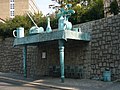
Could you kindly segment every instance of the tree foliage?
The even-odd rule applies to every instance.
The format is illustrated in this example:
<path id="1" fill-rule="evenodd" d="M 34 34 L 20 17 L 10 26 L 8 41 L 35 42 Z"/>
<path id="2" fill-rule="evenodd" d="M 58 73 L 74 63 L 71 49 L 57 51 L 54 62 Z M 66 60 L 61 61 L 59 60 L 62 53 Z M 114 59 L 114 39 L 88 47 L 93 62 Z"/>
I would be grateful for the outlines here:
<path id="1" fill-rule="evenodd" d="M 103 4 L 103 0 L 94 0 L 94 2 L 90 2 L 90 3 L 87 8 L 86 12 L 82 14 L 84 15 L 81 16 L 81 22 L 83 22 L 95 20 L 99 19 L 104 17 L 104 13 Z"/>
<path id="2" fill-rule="evenodd" d="M 119 8 L 118 4 L 116 0 L 113 0 L 110 5 L 110 12 L 114 14 L 115 15 L 117 15 L 119 12 Z"/>
<path id="3" fill-rule="evenodd" d="M 12 30 L 15 30 L 19 27 L 24 27 L 26 35 L 28 32 L 28 31 L 33 24 L 32 23 L 28 16 L 24 15 L 22 16 L 14 16 L 16 17 L 12 19 L 8 19 L 4 22 L 6 23 L 0 23 L 0 33 L 1 31 L 0 36 L 2 36 L 4 38 L 8 37 L 12 37 L 13 36 L 12 32 L 14 31 Z"/>
<path id="4" fill-rule="evenodd" d="M 85 5 L 80 2 L 81 1 L 86 1 L 84 0 L 57 0 L 55 1 L 62 5 L 60 6 L 63 7 L 67 4 L 71 3 L 72 4 L 72 8 L 70 8 L 75 10 L 75 14 L 74 14 L 69 18 L 69 22 L 70 21 L 74 24 L 81 23 L 89 21 L 98 19 L 103 18 L 104 13 L 103 12 L 103 0 L 86 0 L 88 1 L 88 5 Z M 12 34 L 13 30 L 17 29 L 19 27 L 23 27 L 25 28 L 25 32 L 27 35 L 29 30 L 33 25 L 34 27 L 34 25 L 30 19 L 27 15 L 23 15 L 25 16 L 15 16 L 15 18 L 11 19 L 7 19 L 5 23 L 0 23 L 0 36 L 7 37 L 12 37 Z M 43 27 L 45 30 L 47 26 L 47 20 L 46 16 L 42 16 L 44 15 L 40 12 L 41 13 L 37 13 L 34 15 L 32 17 L 36 23 L 39 27 Z M 50 17 L 51 21 L 51 25 L 52 29 L 57 28 L 58 26 L 58 18 L 53 14 L 51 14 Z"/>
<path id="5" fill-rule="evenodd" d="M 24 15 L 22 16 L 15 16 L 15 18 L 11 19 L 7 19 L 5 22 L 5 23 L 0 22 L 0 37 L 4 38 L 9 37 L 13 37 L 13 30 L 15 30 L 19 27 L 24 27 L 25 31 L 25 35 L 28 35 L 29 31 L 32 26 L 35 26 L 29 17 L 30 16 Z M 41 13 L 36 13 L 32 16 L 31 16 L 36 24 L 39 26 L 37 27 L 43 27 L 46 31 L 47 23 L 47 17 L 43 16 L 43 14 Z M 57 22 L 58 19 L 54 17 L 56 16 L 54 15 L 50 15 L 51 21 L 51 25 L 52 29 L 59 27 L 56 25 L 58 25 Z"/>
<path id="6" fill-rule="evenodd" d="M 61 3 L 61 8 L 63 5 L 64 7 L 66 3 L 67 4 L 71 3 L 73 5 L 72 8 L 73 9 L 74 9 L 76 13 L 73 15 L 72 16 L 70 19 L 70 21 L 74 24 L 81 23 L 93 20 L 99 19 L 104 17 L 103 1 L 104 0 L 56 0 L 56 3 L 57 1 L 60 5 Z"/>

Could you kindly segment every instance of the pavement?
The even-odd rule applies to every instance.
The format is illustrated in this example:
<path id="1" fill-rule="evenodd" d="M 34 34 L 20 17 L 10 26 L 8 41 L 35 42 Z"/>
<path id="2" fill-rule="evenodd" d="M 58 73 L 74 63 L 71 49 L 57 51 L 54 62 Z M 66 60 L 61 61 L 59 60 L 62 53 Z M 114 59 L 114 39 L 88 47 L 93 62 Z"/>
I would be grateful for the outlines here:
<path id="1" fill-rule="evenodd" d="M 0 71 L 0 90 L 120 90 L 120 82 L 106 82 L 94 80 L 86 79 L 74 79 L 66 78 L 64 83 L 61 83 L 61 82 L 60 78 L 48 77 L 41 77 L 41 78 L 36 80 L 29 78 L 25 78 L 21 75 L 13 73 L 1 73 Z"/>

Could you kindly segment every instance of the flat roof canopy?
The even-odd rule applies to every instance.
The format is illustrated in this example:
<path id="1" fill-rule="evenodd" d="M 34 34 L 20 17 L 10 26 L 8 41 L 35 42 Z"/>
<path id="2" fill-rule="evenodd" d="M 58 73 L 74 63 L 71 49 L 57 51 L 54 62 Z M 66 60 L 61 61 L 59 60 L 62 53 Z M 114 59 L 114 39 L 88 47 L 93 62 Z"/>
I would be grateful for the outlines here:
<path id="1" fill-rule="evenodd" d="M 68 30 L 63 30 L 59 31 L 53 31 L 48 33 L 46 32 L 33 35 L 31 35 L 21 38 L 15 38 L 14 42 L 14 46 L 22 45 L 26 45 L 38 43 L 43 42 L 57 40 L 61 40 L 62 39 L 67 41 L 67 39 L 77 40 L 90 41 L 91 37 L 90 39 L 90 33 L 79 32 Z"/>

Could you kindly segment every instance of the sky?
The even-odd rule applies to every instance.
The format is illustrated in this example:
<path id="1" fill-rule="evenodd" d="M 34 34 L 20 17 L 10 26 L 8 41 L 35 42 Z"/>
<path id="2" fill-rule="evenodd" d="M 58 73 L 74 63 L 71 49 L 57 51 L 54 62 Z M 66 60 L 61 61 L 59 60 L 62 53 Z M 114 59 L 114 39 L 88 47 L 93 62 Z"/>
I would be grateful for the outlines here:
<path id="1" fill-rule="evenodd" d="M 50 0 L 35 0 L 37 5 L 40 10 L 40 12 L 41 10 L 44 15 L 45 15 L 49 13 L 50 13 L 51 9 L 49 9 L 49 5 L 53 2 Z"/>

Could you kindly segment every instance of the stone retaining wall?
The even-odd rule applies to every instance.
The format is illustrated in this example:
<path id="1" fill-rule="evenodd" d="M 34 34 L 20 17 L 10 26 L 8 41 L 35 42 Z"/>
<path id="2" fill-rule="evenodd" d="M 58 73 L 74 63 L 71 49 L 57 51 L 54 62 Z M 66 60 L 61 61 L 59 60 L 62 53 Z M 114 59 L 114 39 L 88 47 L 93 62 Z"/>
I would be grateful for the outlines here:
<path id="1" fill-rule="evenodd" d="M 92 68 L 91 72 L 91 76 L 96 76 L 100 78 L 102 77 L 102 74 L 105 69 L 105 68 L 109 68 L 112 74 L 112 79 L 114 80 L 120 78 L 120 15 L 112 17 L 111 17 L 104 19 L 98 20 L 94 22 L 93 26 L 91 43 L 91 68 Z"/>
<path id="2" fill-rule="evenodd" d="M 120 78 L 120 15 L 116 15 L 118 16 L 109 17 L 94 21 L 76 25 L 74 25 L 74 27 L 78 27 L 80 28 L 82 32 L 87 32 L 91 33 L 91 40 L 90 42 L 80 41 L 68 40 L 65 45 L 65 66 L 75 67 L 74 66 L 82 67 L 83 71 L 83 77 L 81 78 L 93 78 L 102 79 L 103 77 L 103 73 L 106 68 L 109 68 L 112 74 L 112 80 L 115 80 Z M 49 43 L 48 42 L 42 43 L 40 43 L 34 46 L 28 46 L 27 51 L 27 72 L 28 76 L 34 77 L 34 78 L 46 75 L 50 75 L 50 67 L 53 66 L 60 66 L 59 59 L 59 54 L 58 43 L 57 41 L 53 41 Z M 3 72 L 14 72 L 18 73 L 23 74 L 23 66 L 22 59 L 23 61 L 22 52 L 22 47 L 13 47 L 13 42 L 14 38 L 8 38 L 3 41 L 0 41 L 0 71 Z M 46 58 L 42 58 L 42 53 L 46 52 Z"/>
<path id="3" fill-rule="evenodd" d="M 22 48 L 20 47 L 14 48 L 13 45 L 13 38 L 8 38 L 3 41 L 0 41 L 0 71 L 3 72 L 13 72 L 22 73 L 22 58 L 23 60 L 22 55 Z"/>

